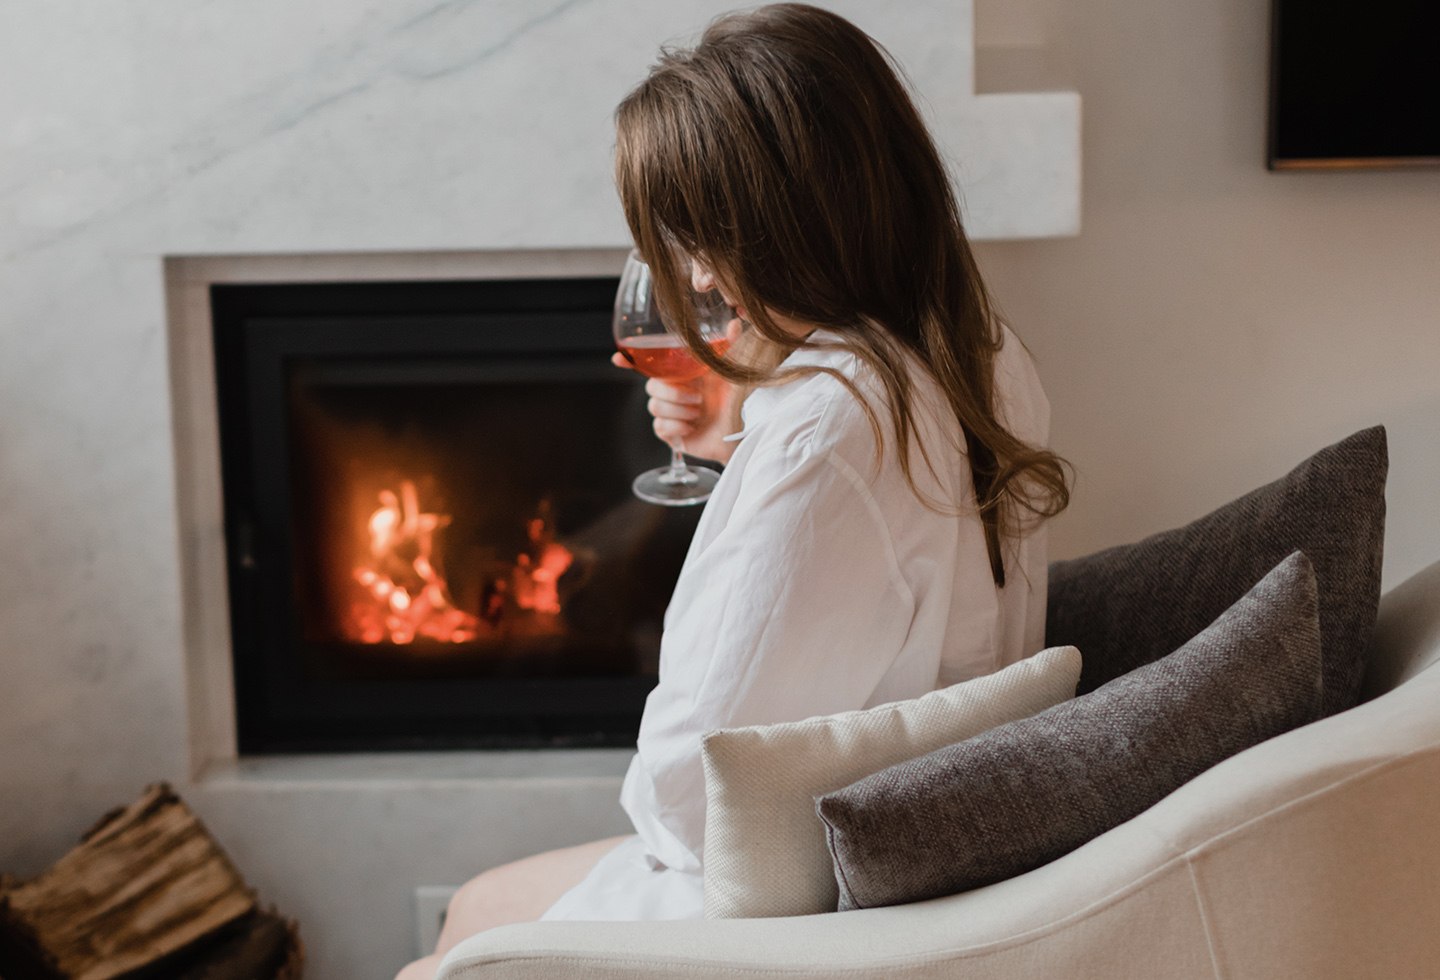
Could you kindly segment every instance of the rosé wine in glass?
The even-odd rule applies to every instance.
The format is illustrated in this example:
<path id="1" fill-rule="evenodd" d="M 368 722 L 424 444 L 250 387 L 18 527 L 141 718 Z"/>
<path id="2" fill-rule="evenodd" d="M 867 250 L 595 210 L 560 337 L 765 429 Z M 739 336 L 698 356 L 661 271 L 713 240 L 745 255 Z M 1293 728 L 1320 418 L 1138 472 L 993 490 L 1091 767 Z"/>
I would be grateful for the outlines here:
<path id="1" fill-rule="evenodd" d="M 685 383 L 703 376 L 709 369 L 694 356 L 679 338 L 667 333 L 662 335 L 644 335 L 626 338 L 617 342 L 620 351 L 635 369 L 648 376 L 672 383 Z M 707 341 L 718 357 L 723 357 L 731 344 L 727 337 L 715 337 Z"/>
<path id="2" fill-rule="evenodd" d="M 666 382 L 684 384 L 702 377 L 708 370 L 662 320 L 654 295 L 651 269 L 634 249 L 627 258 L 617 292 L 612 325 L 619 352 L 641 373 Z M 671 464 L 641 474 L 633 481 L 632 490 L 642 500 L 668 506 L 686 506 L 705 502 L 719 477 L 713 469 L 688 466 L 683 457 L 683 443 L 671 445 Z M 717 293 L 692 295 L 694 315 L 700 335 L 720 357 L 730 348 L 729 325 L 736 317 L 735 310 L 723 302 Z"/>

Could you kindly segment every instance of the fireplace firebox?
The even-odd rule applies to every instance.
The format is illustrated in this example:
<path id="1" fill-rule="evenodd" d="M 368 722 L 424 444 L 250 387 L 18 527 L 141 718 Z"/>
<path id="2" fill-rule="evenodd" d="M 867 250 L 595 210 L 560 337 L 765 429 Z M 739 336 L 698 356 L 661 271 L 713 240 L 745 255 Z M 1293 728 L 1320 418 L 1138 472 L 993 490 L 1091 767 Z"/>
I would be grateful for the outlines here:
<path id="1" fill-rule="evenodd" d="M 645 697 L 656 681 L 661 620 L 700 508 L 660 508 L 637 501 L 628 491 L 632 475 L 666 460 L 667 452 L 650 434 L 642 378 L 610 366 L 610 313 L 616 278 L 220 285 L 212 287 L 237 735 L 241 754 L 419 748 L 633 746 Z"/>

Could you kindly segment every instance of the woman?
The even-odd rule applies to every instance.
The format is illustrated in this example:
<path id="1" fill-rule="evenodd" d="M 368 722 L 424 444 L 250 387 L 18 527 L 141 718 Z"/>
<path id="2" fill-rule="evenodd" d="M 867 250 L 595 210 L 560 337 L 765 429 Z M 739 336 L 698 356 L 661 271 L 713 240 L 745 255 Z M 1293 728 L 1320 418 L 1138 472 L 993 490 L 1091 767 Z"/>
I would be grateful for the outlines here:
<path id="1" fill-rule="evenodd" d="M 620 800 L 637 832 L 540 855 L 482 873 L 458 893 L 435 956 L 411 965 L 401 978 L 428 977 L 449 946 L 486 927 L 525 920 L 690 918 L 701 916 L 705 794 L 699 740 L 709 729 L 794 720 L 904 699 L 1001 668 L 1042 648 L 1046 579 L 1043 520 L 1067 506 L 1064 463 L 1045 448 L 1049 407 L 1024 347 L 995 318 L 965 236 L 945 168 L 895 70 L 870 38 L 837 15 L 804 5 L 780 4 L 718 19 L 693 50 L 669 51 L 617 109 L 616 182 L 636 246 L 651 265 L 662 307 L 685 312 L 689 290 L 718 289 L 750 325 L 724 359 L 708 349 L 687 313 L 673 316 L 675 330 L 714 373 L 687 385 L 648 382 L 655 432 L 663 440 L 728 464 L 696 531 L 666 615 L 658 684 L 648 698 Z"/>

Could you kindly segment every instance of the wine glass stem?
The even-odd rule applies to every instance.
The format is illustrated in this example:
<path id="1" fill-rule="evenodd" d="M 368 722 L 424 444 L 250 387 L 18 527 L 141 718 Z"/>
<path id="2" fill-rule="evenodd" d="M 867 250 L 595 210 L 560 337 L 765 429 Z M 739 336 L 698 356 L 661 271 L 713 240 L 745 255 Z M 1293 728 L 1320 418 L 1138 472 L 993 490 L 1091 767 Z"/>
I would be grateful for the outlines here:
<path id="1" fill-rule="evenodd" d="M 683 455 L 683 440 L 678 440 L 672 447 L 672 456 L 670 468 L 661 479 L 665 484 L 683 484 L 693 482 L 694 478 L 684 460 Z"/>

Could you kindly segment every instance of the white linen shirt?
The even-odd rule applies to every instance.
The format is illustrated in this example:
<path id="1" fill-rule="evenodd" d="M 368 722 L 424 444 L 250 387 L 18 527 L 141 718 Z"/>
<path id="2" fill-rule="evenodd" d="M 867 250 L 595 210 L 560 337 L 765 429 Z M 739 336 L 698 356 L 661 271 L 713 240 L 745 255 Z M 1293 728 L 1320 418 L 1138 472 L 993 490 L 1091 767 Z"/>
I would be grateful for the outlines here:
<path id="1" fill-rule="evenodd" d="M 699 740 L 711 729 L 790 721 L 906 699 L 1002 668 L 1043 647 L 1046 565 L 1044 525 L 1006 546 L 1006 587 L 994 584 L 964 447 L 947 403 L 927 373 L 912 363 L 917 439 L 912 439 L 912 474 L 924 492 L 949 505 L 948 513 L 925 506 L 910 486 L 899 462 L 881 388 L 853 354 L 809 346 L 839 339 L 822 328 L 783 364 L 828 366 L 854 382 L 880 413 L 885 451 L 877 458 L 873 430 L 855 397 L 833 377 L 817 375 L 754 391 L 743 405 L 739 443 L 702 514 L 665 616 L 657 684 L 647 699 L 619 801 L 636 829 L 544 914 L 541 919 L 652 919 L 701 917 L 705 791 Z M 1029 356 L 1006 328 L 995 375 L 998 408 L 1009 430 L 1033 446 L 1048 443 L 1049 406 Z"/>
<path id="2" fill-rule="evenodd" d="M 998 589 L 993 580 L 963 443 L 942 394 L 926 372 L 914 368 L 917 433 L 933 464 L 912 444 L 912 473 L 923 490 L 950 507 L 945 514 L 918 500 L 900 465 L 880 386 L 853 354 L 805 346 L 790 355 L 783 366 L 825 365 L 852 379 L 880 412 L 885 450 L 877 464 L 873 431 L 858 401 L 838 380 L 822 374 L 754 391 L 743 405 L 740 443 L 704 509 L 665 616 L 657 685 L 646 699 L 635 755 L 623 783 L 621 802 L 645 846 L 648 862 L 697 875 L 702 868 L 705 794 L 699 739 L 708 730 L 795 720 L 901 700 L 999 669 L 1042 649 L 1046 578 L 1043 524 L 1006 554 L 1007 587 Z M 995 371 L 999 409 L 1010 430 L 1030 444 L 1046 445 L 1050 408 L 1029 356 L 1007 328 Z M 806 344 L 838 340 L 837 334 L 817 329 Z"/>

